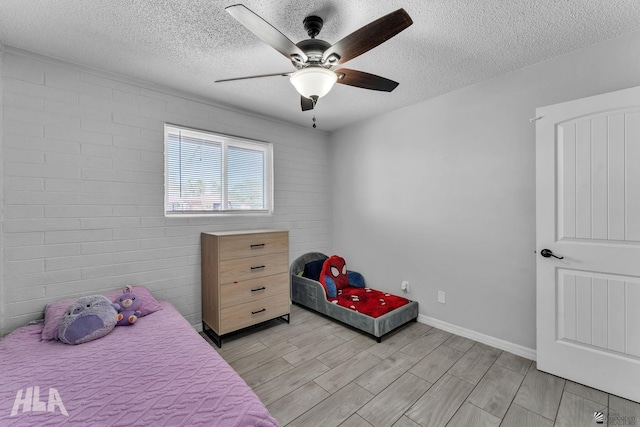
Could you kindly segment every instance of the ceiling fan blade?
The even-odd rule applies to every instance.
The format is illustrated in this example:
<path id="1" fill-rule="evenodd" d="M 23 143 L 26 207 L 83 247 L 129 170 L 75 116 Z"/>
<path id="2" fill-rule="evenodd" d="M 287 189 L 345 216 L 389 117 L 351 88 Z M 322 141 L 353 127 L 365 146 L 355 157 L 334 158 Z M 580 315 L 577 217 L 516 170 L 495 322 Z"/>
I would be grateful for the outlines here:
<path id="1" fill-rule="evenodd" d="M 237 3 L 224 9 L 249 30 L 272 47 L 288 58 L 298 62 L 305 63 L 308 59 L 305 53 L 294 43 L 278 30 L 262 18 L 243 5 Z"/>
<path id="2" fill-rule="evenodd" d="M 294 72 L 284 72 L 282 73 L 277 73 L 258 75 L 240 77 L 216 80 L 215 83 L 231 81 L 258 78 L 266 77 L 279 76 L 288 76 L 292 74 Z"/>
<path id="3" fill-rule="evenodd" d="M 343 84 L 366 89 L 389 92 L 393 91 L 399 84 L 398 82 L 379 76 L 356 70 L 342 68 L 333 71 L 338 75 L 337 83 Z"/>
<path id="4" fill-rule="evenodd" d="M 301 96 L 301 103 L 302 111 L 312 110 L 313 109 L 316 102 L 314 100 Z"/>
<path id="5" fill-rule="evenodd" d="M 329 59 L 331 64 L 341 64 L 350 60 L 370 50 L 386 41 L 410 26 L 413 22 L 411 18 L 405 10 L 401 8 L 374 21 L 355 31 L 334 44 L 323 53 L 323 62 Z M 330 61 L 332 55 L 338 57 L 337 61 Z"/>

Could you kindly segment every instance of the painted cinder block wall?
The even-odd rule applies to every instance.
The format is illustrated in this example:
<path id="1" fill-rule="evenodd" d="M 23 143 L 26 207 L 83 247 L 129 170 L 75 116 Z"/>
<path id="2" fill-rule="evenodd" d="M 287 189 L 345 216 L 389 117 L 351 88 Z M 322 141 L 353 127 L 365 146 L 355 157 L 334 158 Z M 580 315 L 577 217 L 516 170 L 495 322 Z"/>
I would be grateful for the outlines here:
<path id="1" fill-rule="evenodd" d="M 216 230 L 278 228 L 290 230 L 290 259 L 312 250 L 330 251 L 330 183 L 325 179 L 330 166 L 327 134 L 215 106 L 194 96 L 42 57 L 37 55 L 5 47 L 1 55 L 2 97 L 1 143 L 2 163 L 2 254 L 0 292 L 0 336 L 33 319 L 39 318 L 46 303 L 58 299 L 113 290 L 128 284 L 145 284 L 157 298 L 171 301 L 190 322 L 197 326 L 201 320 L 199 232 Z M 165 218 L 163 202 L 164 168 L 164 122 L 270 142 L 274 148 L 275 211 L 273 216 Z"/>

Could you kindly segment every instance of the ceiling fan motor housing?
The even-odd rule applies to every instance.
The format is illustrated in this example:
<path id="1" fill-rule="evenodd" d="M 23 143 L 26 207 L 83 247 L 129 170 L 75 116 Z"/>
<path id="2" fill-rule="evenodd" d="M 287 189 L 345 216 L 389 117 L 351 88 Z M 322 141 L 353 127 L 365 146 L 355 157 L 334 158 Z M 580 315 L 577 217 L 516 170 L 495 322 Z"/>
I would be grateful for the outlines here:
<path id="1" fill-rule="evenodd" d="M 292 64 L 299 69 L 304 68 L 309 65 L 318 65 L 325 66 L 322 62 L 323 53 L 332 45 L 321 39 L 312 38 L 301 41 L 296 44 L 308 57 L 308 62 L 305 64 L 292 60 Z M 327 69 L 333 64 L 326 64 Z"/>

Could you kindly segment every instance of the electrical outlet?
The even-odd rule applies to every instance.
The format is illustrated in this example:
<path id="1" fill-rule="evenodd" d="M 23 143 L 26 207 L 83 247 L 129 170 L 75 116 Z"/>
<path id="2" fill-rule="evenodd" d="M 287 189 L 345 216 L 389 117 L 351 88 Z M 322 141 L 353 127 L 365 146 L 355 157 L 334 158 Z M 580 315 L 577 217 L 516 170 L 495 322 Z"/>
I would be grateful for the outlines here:
<path id="1" fill-rule="evenodd" d="M 438 293 L 438 298 L 437 296 L 438 303 L 445 304 L 446 302 L 446 292 L 442 291 L 439 290 Z"/>
<path id="2" fill-rule="evenodd" d="M 409 286 L 409 282 L 407 281 L 402 281 L 401 286 L 402 291 L 406 293 L 408 293 L 410 291 Z"/>

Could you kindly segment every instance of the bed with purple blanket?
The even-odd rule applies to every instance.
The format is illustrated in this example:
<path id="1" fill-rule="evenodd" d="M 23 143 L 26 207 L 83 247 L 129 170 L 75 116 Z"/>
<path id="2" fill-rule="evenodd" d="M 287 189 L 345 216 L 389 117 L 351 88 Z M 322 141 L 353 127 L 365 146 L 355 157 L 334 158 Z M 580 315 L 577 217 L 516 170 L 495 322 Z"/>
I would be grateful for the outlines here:
<path id="1" fill-rule="evenodd" d="M 43 323 L 30 325 L 19 328 L 0 340 L 0 426 L 42 426 L 65 425 L 92 426 L 162 426 L 166 425 L 195 426 L 278 426 L 276 421 L 245 382 L 195 330 L 169 302 L 160 302 L 158 310 L 138 319 L 134 325 L 117 327 L 104 337 L 78 345 L 68 345 L 56 340 L 42 340 Z"/>

